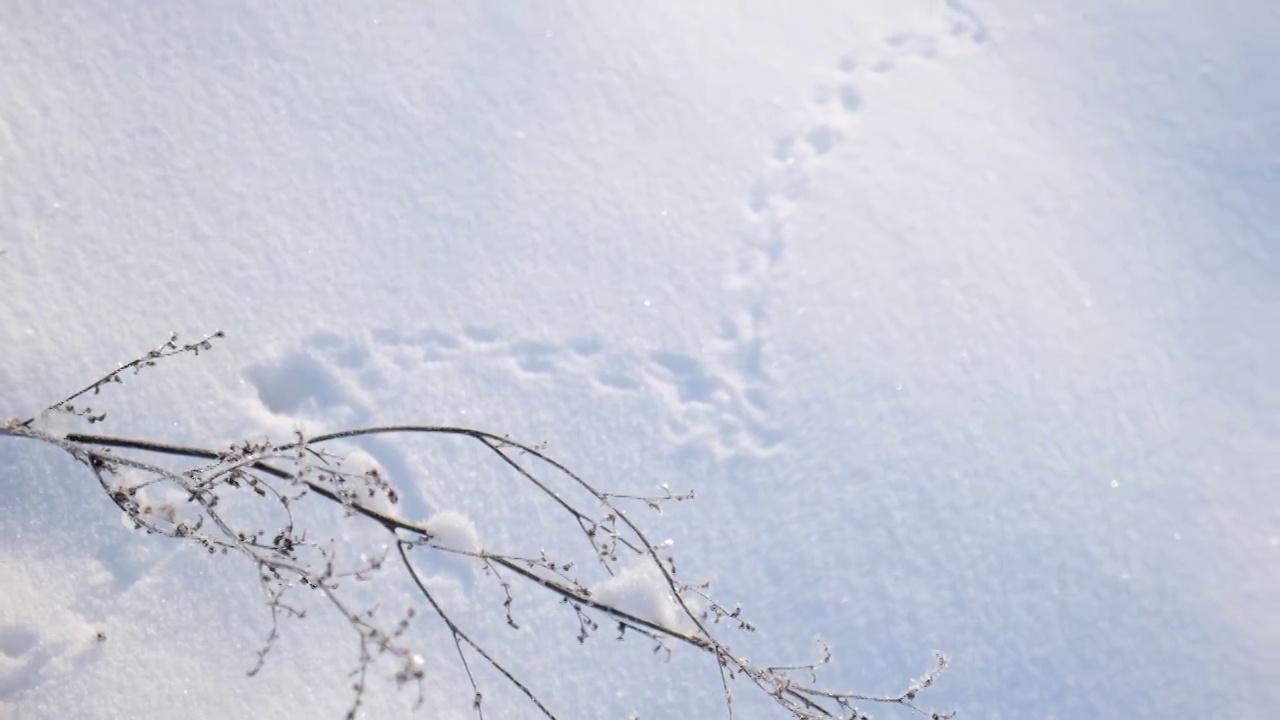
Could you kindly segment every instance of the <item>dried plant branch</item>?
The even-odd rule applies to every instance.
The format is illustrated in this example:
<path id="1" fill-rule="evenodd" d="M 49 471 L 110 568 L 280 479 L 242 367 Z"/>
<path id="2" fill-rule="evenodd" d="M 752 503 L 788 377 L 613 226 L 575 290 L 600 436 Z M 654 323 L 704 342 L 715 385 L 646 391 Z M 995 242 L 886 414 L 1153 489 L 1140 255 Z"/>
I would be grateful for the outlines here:
<path id="1" fill-rule="evenodd" d="M 414 549 L 452 554 L 473 563 L 501 587 L 504 619 L 511 628 L 519 628 L 512 609 L 521 587 L 558 596 L 578 624 L 577 641 L 585 644 L 606 617 L 625 639 L 629 632 L 653 641 L 655 652 L 671 653 L 671 642 L 710 654 L 718 665 L 727 716 L 734 717 L 733 682 L 742 676 L 794 719 L 865 718 L 856 702 L 898 706 L 933 720 L 952 717 L 917 706 L 918 694 L 933 685 L 947 663 L 940 654 L 928 673 L 897 694 L 874 695 L 829 689 L 819 683 L 820 670 L 831 662 L 831 649 L 820 641 L 820 657 L 810 663 L 761 665 L 733 653 L 727 639 L 728 632 L 754 630 L 737 604 L 730 608 L 714 599 L 707 584 L 678 580 L 674 553 L 654 542 L 617 502 L 637 502 L 660 513 L 665 505 L 693 499 L 693 493 L 673 494 L 665 484 L 652 496 L 604 492 L 538 447 L 475 428 L 439 425 L 394 425 L 356 428 L 308 437 L 299 432 L 283 442 L 247 441 L 217 449 L 90 433 L 58 434 L 41 429 L 34 418 L 0 423 L 0 435 L 30 439 L 58 447 L 88 469 L 108 497 L 138 529 L 198 545 L 211 553 L 240 555 L 253 567 L 270 614 L 270 629 L 248 674 L 259 673 L 279 641 L 281 619 L 304 619 L 307 612 L 287 601 L 295 589 L 317 592 L 351 629 L 359 643 L 348 718 L 354 718 L 363 703 L 371 670 L 385 660 L 393 664 L 397 685 L 415 684 L 422 703 L 423 661 L 408 638 L 413 611 L 389 628 L 375 621 L 375 609 L 358 610 L 343 590 L 341 580 L 369 580 L 386 567 L 387 552 L 351 568 L 340 567 L 335 546 L 308 539 L 321 536 L 311 512 L 314 501 L 330 503 L 386 529 L 407 578 L 448 631 L 473 694 L 476 714 L 483 718 L 483 694 L 467 655 L 479 656 L 547 718 L 557 718 L 526 682 L 468 631 L 441 604 L 409 556 Z M 569 527 L 577 528 L 599 571 L 613 577 L 628 563 L 645 563 L 665 587 L 679 617 L 675 623 L 633 613 L 597 597 L 575 561 L 487 549 L 449 547 L 438 540 L 427 525 L 402 518 L 387 510 L 400 500 L 396 488 L 376 470 L 351 471 L 325 445 L 364 436 L 454 436 L 479 443 L 530 489 L 550 501 Z M 220 331 L 193 343 L 179 344 L 176 337 L 109 373 L 43 411 L 69 414 L 96 425 L 106 415 L 71 403 L 170 357 L 208 350 Z M 138 453 L 200 460 L 200 464 L 178 471 L 139 458 Z M 268 527 L 247 525 L 240 511 L 246 507 L 266 508 L 275 519 Z M 155 500 L 151 494 L 175 490 L 178 500 Z M 572 499 L 584 492 L 590 504 Z"/>

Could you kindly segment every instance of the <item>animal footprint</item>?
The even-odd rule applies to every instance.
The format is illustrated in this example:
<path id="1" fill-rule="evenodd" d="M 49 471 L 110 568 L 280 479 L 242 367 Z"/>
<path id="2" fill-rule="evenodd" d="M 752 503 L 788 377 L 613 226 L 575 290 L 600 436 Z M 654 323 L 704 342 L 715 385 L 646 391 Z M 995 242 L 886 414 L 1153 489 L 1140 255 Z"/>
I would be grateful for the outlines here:
<path id="1" fill-rule="evenodd" d="M 265 409 L 278 418 L 323 422 L 325 430 L 387 423 L 375 413 L 377 395 L 391 387 L 386 366 L 399 360 L 379 351 L 384 343 L 399 341 L 400 335 L 386 331 L 375 331 L 370 337 L 382 339 L 383 343 L 359 337 L 349 337 L 326 331 L 312 334 L 296 347 L 284 350 L 267 359 L 246 366 L 243 372 Z M 348 441 L 370 457 L 388 473 L 392 481 L 415 476 L 414 469 L 398 445 L 385 437 L 371 436 Z M 408 483 L 400 492 L 403 512 L 415 517 L 427 517 L 427 502 L 415 489 L 416 484 Z M 440 350 L 439 338 L 428 335 L 420 340 L 432 353 Z"/>
<path id="2" fill-rule="evenodd" d="M 769 434 L 751 431 L 760 428 L 759 403 L 750 400 L 763 392 L 729 373 L 742 371 L 744 364 L 719 369 L 678 350 L 616 347 L 596 335 L 556 342 L 524 337 L 508 337 L 494 330 L 472 326 L 457 332 L 428 328 L 405 331 L 383 328 L 358 336 L 345 337 L 316 332 L 298 346 L 277 352 L 273 357 L 247 366 L 244 373 L 265 409 L 278 416 L 306 418 L 342 425 L 370 425 L 388 422 L 371 410 L 388 404 L 386 396 L 400 394 L 406 384 L 418 385 L 420 372 L 438 376 L 440 364 L 449 365 L 459 374 L 505 372 L 518 382 L 581 377 L 600 392 L 651 396 L 664 400 L 670 412 L 667 428 L 681 446 L 702 446 L 718 457 L 740 452 L 765 453 L 775 441 L 758 442 Z M 386 468 L 392 477 L 412 474 L 412 468 L 389 439 L 367 438 L 360 446 Z"/>
<path id="3" fill-rule="evenodd" d="M 848 113 L 854 113 L 861 109 L 863 101 L 861 93 L 855 84 L 851 82 L 844 82 L 837 88 L 837 97 L 841 108 Z"/>
<path id="4" fill-rule="evenodd" d="M 754 225 L 744 236 L 726 282 L 734 309 L 722 315 L 720 335 L 714 343 L 712 357 L 700 365 L 672 365 L 670 357 L 651 357 L 656 369 L 651 375 L 671 383 L 678 396 L 694 403 L 713 392 L 701 377 L 720 378 L 716 390 L 734 409 L 722 415 L 738 421 L 731 427 L 720 423 L 720 436 L 741 434 L 748 439 L 738 443 L 766 451 L 782 443 L 783 433 L 768 421 L 768 398 L 776 381 L 765 358 L 769 347 L 768 309 L 771 298 L 771 286 L 791 240 L 791 225 L 818 177 L 816 169 L 836 154 L 841 144 L 854 133 L 858 116 L 866 110 L 868 94 L 863 87 L 884 80 L 883 76 L 908 59 L 935 59 L 986 43 L 988 35 L 984 22 L 958 0 L 946 0 L 944 11 L 931 27 L 893 34 L 865 52 L 866 61 L 849 52 L 837 60 L 831 84 L 820 84 L 810 96 L 809 121 L 799 131 L 775 138 L 761 174 L 750 185 L 745 204 L 746 215 Z"/>

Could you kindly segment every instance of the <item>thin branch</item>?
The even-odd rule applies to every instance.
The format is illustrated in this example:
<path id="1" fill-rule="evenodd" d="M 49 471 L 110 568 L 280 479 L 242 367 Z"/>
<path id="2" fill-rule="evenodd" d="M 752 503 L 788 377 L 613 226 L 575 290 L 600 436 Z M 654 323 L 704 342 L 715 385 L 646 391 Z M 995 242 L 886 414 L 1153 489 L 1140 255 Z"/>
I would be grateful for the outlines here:
<path id="1" fill-rule="evenodd" d="M 530 689 L 480 646 L 453 621 L 435 599 L 407 555 L 406 550 L 411 544 L 401 540 L 397 544 L 397 549 L 404 565 L 414 582 L 437 614 L 449 629 L 456 641 L 461 639 L 519 690 L 537 707 L 542 714 L 550 720 L 557 720 L 555 715 L 544 705 Z M 468 667 L 467 672 L 474 689 L 475 681 Z M 476 705 L 478 710 L 480 694 L 477 689 L 476 694 L 477 700 Z M 459 646 L 459 655 L 462 652 Z"/>
<path id="2" fill-rule="evenodd" d="M 661 513 L 663 504 L 693 499 L 693 492 L 674 496 L 664 483 L 658 496 L 603 492 L 538 447 L 478 429 L 441 425 L 392 425 L 357 428 L 305 438 L 300 432 L 288 443 L 246 442 L 221 450 L 91 433 L 52 434 L 35 426 L 33 419 L 0 423 L 0 435 L 35 439 L 61 448 L 90 471 L 110 499 L 139 530 L 199 544 L 211 553 L 240 554 L 253 565 L 271 613 L 270 630 L 249 674 L 257 674 L 280 636 L 280 618 L 304 618 L 305 612 L 285 603 L 285 597 L 295 586 L 319 591 L 357 634 L 360 642 L 350 717 L 362 706 L 369 669 L 379 656 L 390 655 L 402 664 L 394 676 L 398 684 L 416 680 L 422 704 L 422 659 L 403 640 L 414 611 L 389 630 L 374 622 L 375 608 L 358 613 L 339 592 L 340 579 L 367 580 L 383 566 L 388 552 L 353 569 L 338 569 L 335 546 L 311 541 L 296 509 L 306 497 L 315 497 L 376 523 L 392 534 L 401 563 L 422 596 L 447 627 L 474 694 L 474 709 L 483 719 L 483 695 L 468 660 L 467 648 L 482 658 L 551 720 L 556 718 L 529 687 L 453 620 L 429 589 L 407 552 L 417 546 L 470 558 L 502 585 L 507 623 L 517 628 L 510 610 L 515 598 L 508 576 L 560 597 L 577 617 L 580 642 L 598 627 L 595 613 L 616 621 L 621 640 L 629 629 L 670 652 L 668 638 L 715 657 L 728 717 L 735 716 L 731 681 L 741 675 L 796 719 L 863 718 L 852 702 L 894 704 L 935 720 L 952 716 L 920 709 L 914 702 L 947 666 L 940 654 L 933 668 L 898 695 L 875 695 L 825 689 L 818 684 L 818 670 L 831 662 L 831 652 L 821 640 L 822 656 L 812 663 L 759 665 L 737 656 L 715 631 L 725 619 L 739 630 L 754 630 L 736 605 L 731 610 L 711 597 L 708 585 L 677 581 L 674 555 L 653 544 L 643 529 L 615 500 L 638 501 Z M 367 497 L 381 495 L 394 504 L 399 498 L 394 488 L 375 470 L 357 474 L 343 469 L 341 459 L 319 447 L 330 442 L 372 435 L 454 435 L 479 442 L 539 494 L 549 499 L 580 529 L 603 572 L 613 576 L 621 556 L 644 560 L 656 569 L 682 619 L 672 624 L 645 618 L 596 598 L 586 585 L 568 572 L 575 565 L 542 555 L 532 558 L 485 549 L 452 548 L 435 541 L 430 528 L 367 505 Z M 208 348 L 221 331 L 194 343 L 178 346 L 176 337 L 45 409 L 100 422 L 106 415 L 71 405 L 75 400 L 167 358 Z M 238 496 L 254 501 L 263 497 L 283 518 L 278 531 L 242 529 L 226 509 Z M 201 460 L 204 464 L 180 472 L 136 459 L 116 451 L 150 453 Z M 150 501 L 148 491 L 168 485 L 181 490 L 183 501 Z M 566 482 L 594 498 L 599 507 L 580 505 L 560 488 Z M 526 456 L 541 462 L 536 473 Z M 694 607 L 706 602 L 706 612 Z"/>

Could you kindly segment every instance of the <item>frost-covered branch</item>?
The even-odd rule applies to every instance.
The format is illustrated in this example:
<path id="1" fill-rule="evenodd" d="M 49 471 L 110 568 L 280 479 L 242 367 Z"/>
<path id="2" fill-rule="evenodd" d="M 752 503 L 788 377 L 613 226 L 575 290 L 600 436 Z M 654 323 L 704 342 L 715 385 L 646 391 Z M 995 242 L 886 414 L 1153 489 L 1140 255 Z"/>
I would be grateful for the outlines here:
<path id="1" fill-rule="evenodd" d="M 388 626 L 375 608 L 361 609 L 345 586 L 345 580 L 365 581 L 390 566 L 402 568 L 422 599 L 448 631 L 474 695 L 473 707 L 480 718 L 484 715 L 483 693 L 471 662 L 489 664 L 546 718 L 557 717 L 494 649 L 483 646 L 436 598 L 413 559 L 419 553 L 445 553 L 468 561 L 502 589 L 502 617 L 511 628 L 520 627 L 512 608 L 523 591 L 555 595 L 577 623 L 577 642 L 585 643 L 605 624 L 617 630 L 619 639 L 636 636 L 667 656 L 677 644 L 708 654 L 718 665 L 728 718 L 734 717 L 733 684 L 742 677 L 794 719 L 865 718 L 857 704 L 895 705 L 932 719 L 952 717 L 917 706 L 918 695 L 933 684 L 947 662 L 940 654 L 927 674 L 899 693 L 879 695 L 842 691 L 822 686 L 819 671 L 831 661 L 831 650 L 820 642 L 820 656 L 810 663 L 761 665 L 735 654 L 729 644 L 732 633 L 754 631 L 739 605 L 728 606 L 713 598 L 708 584 L 683 580 L 667 543 L 654 543 L 624 505 L 633 504 L 642 512 L 693 499 L 693 492 L 674 494 L 664 483 L 653 496 L 605 492 L 540 448 L 476 428 L 436 425 L 396 425 L 357 428 L 307 437 L 300 432 L 282 441 L 245 441 L 221 448 L 186 446 L 146 439 L 46 430 L 34 418 L 0 423 L 0 435 L 29 439 L 60 448 L 88 470 L 111 502 L 141 531 L 199 545 L 210 553 L 237 555 L 252 567 L 270 612 L 271 626 L 249 674 L 257 674 L 277 644 L 281 620 L 306 618 L 306 612 L 290 600 L 296 592 L 313 591 L 352 629 L 358 648 L 349 718 L 355 717 L 363 701 L 370 671 L 388 661 L 397 685 L 414 684 L 422 699 L 423 660 L 409 638 L 414 609 Z M 377 468 L 351 469 L 325 446 L 362 436 L 454 436 L 479 444 L 528 489 L 546 499 L 579 534 L 588 562 L 486 548 L 477 541 L 445 543 L 429 525 L 398 516 L 399 492 Z M 387 553 L 342 567 L 332 542 L 321 542 L 324 519 L 316 502 L 341 508 L 347 516 L 362 518 L 388 532 Z M 191 344 L 179 344 L 176 337 L 46 408 L 45 413 L 69 414 L 97 425 L 107 414 L 73 404 L 167 358 L 208 350 L 220 331 Z M 617 579 L 638 567 L 656 581 L 670 601 L 666 611 L 651 617 L 623 606 L 591 574 Z M 160 464 L 157 455 L 190 460 L 193 466 L 179 469 Z"/>

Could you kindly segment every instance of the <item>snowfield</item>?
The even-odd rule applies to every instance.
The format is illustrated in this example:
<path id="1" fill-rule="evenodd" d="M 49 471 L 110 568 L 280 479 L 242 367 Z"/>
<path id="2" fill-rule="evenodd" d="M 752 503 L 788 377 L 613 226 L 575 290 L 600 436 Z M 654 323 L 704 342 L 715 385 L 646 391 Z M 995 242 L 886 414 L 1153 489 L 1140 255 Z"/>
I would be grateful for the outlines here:
<path id="1" fill-rule="evenodd" d="M 109 414 L 99 431 L 204 446 L 391 423 L 465 424 L 536 444 L 605 490 L 641 495 L 694 490 L 696 499 L 631 512 L 678 556 L 682 576 L 705 580 L 759 629 L 733 646 L 766 664 L 808 663 L 830 644 L 829 686 L 896 694 L 942 650 L 952 662 L 924 704 L 968 718 L 1274 717 L 1280 694 L 1280 88 L 1280 12 L 1268 3 L 988 0 L 728 3 L 230 2 L 72 0 L 54 5 L 16 1 L 0 14 L 0 421 L 28 417 L 169 336 L 228 332 L 211 351 L 160 366 L 92 400 Z M 0 436 L 0 720 L 72 718 L 342 718 L 359 647 L 348 627 L 317 603 L 306 620 L 286 624 L 261 673 L 248 678 L 270 624 L 252 567 L 130 529 L 87 471 L 50 446 Z M 577 621 L 555 599 L 526 595 L 512 605 L 521 629 L 506 626 L 499 585 L 460 556 L 426 567 L 427 585 L 564 718 L 726 718 L 716 662 L 686 647 L 666 661 L 641 637 L 617 643 L 610 625 L 579 645 Z M 550 503 L 536 501 L 464 441 L 383 437 L 353 440 L 333 449 L 387 477 L 401 496 L 394 513 L 437 529 L 444 545 L 556 553 L 578 541 Z M 421 613 L 412 630 L 424 677 L 424 709 L 386 673 L 372 680 L 360 717 L 472 718 L 473 693 L 446 630 Z M 672 602 L 652 575 L 635 568 L 594 586 L 610 603 L 674 623 Z M 385 532 L 336 512 L 325 523 L 348 559 L 385 552 Z M 534 709 L 493 671 L 477 671 L 487 717 L 534 717 Z M 766 696 L 732 683 L 734 718 L 784 718 Z M 418 597 L 406 581 L 355 589 L 397 614 Z M 41 426 L 61 433 L 81 426 L 55 416 Z M 876 717 L 909 717 L 901 708 L 865 706 Z"/>

